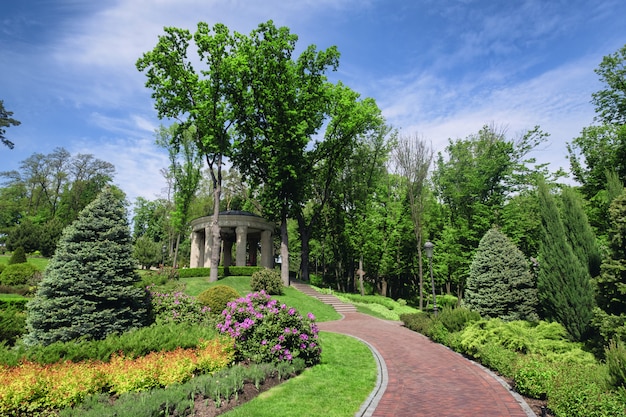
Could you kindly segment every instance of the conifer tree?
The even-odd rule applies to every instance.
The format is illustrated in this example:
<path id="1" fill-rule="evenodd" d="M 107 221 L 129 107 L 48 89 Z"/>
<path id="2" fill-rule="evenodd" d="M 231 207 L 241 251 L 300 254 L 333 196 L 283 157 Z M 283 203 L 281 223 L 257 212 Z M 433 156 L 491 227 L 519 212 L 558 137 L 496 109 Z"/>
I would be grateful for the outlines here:
<path id="1" fill-rule="evenodd" d="M 26 263 L 27 259 L 25 251 L 23 247 L 19 245 L 15 250 L 10 258 L 8 262 L 8 265 L 15 264 Z"/>
<path id="2" fill-rule="evenodd" d="M 603 262 L 601 268 L 601 275 L 597 278 L 598 294 L 598 301 L 599 307 L 609 314 L 614 315 L 626 314 L 626 193 L 622 193 L 619 197 L 615 198 L 609 209 L 610 226 L 609 231 L 609 243 L 610 257 Z"/>
<path id="3" fill-rule="evenodd" d="M 508 237 L 493 227 L 482 237 L 470 268 L 470 274 L 468 278 L 464 301 L 467 307 L 480 313 L 482 317 L 491 318 L 497 317 L 506 320 L 525 320 L 534 321 L 539 318 L 536 311 L 537 303 L 537 290 L 528 262 L 523 254 Z"/>
<path id="4" fill-rule="evenodd" d="M 131 256 L 132 246 L 126 211 L 121 191 L 107 188 L 81 212 L 77 220 L 64 230 L 56 251 L 47 268 L 36 295 L 28 306 L 26 344 L 46 344 L 58 341 L 67 341 L 82 337 L 93 339 L 103 339 L 110 333 L 121 332 L 147 324 L 149 302 L 145 290 L 134 285 L 139 279 L 134 261 Z"/>
<path id="5" fill-rule="evenodd" d="M 568 243 L 570 244 L 575 255 L 583 265 L 587 267 L 591 277 L 596 277 L 600 272 L 601 257 L 594 232 L 591 227 L 582 205 L 582 199 L 572 187 L 566 187 L 562 192 L 561 196 L 562 204 L 562 222 L 564 226 Z"/>
<path id="6" fill-rule="evenodd" d="M 545 183 L 541 182 L 539 188 L 540 211 L 542 223 L 542 239 L 539 251 L 539 269 L 537 285 L 540 311 L 542 318 L 559 322 L 565 327 L 572 339 L 579 341 L 584 339 L 588 330 L 594 304 L 590 275 L 586 267 L 578 260 L 567 240 L 564 227 L 554 198 Z"/>

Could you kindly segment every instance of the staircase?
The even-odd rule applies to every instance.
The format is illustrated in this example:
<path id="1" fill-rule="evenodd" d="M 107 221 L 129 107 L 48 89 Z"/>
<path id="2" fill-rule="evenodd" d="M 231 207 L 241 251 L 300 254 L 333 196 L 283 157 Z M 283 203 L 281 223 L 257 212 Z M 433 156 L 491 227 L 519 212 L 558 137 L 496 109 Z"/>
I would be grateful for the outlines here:
<path id="1" fill-rule="evenodd" d="M 317 298 L 324 303 L 332 306 L 338 313 L 342 314 L 346 313 L 357 312 L 356 307 L 352 304 L 343 302 L 333 295 L 320 293 L 307 284 L 300 282 L 293 282 L 292 280 L 291 285 L 292 287 L 307 295 Z"/>

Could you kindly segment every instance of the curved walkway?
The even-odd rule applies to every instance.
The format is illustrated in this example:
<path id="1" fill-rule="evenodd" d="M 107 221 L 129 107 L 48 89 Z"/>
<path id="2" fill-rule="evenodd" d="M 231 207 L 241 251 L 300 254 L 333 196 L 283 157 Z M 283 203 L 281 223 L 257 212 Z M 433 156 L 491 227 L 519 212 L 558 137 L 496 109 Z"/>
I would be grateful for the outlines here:
<path id="1" fill-rule="evenodd" d="M 370 346 L 379 365 L 379 383 L 359 412 L 357 416 L 390 417 L 533 417 L 537 416 L 520 396 L 511 391 L 505 383 L 486 369 L 442 345 L 433 342 L 425 336 L 405 328 L 398 322 L 386 321 L 356 312 L 346 312 L 342 320 L 317 323 L 320 330 L 345 334 L 361 339 Z M 311 288 L 302 284 L 294 284 L 295 288 L 310 294 Z"/>

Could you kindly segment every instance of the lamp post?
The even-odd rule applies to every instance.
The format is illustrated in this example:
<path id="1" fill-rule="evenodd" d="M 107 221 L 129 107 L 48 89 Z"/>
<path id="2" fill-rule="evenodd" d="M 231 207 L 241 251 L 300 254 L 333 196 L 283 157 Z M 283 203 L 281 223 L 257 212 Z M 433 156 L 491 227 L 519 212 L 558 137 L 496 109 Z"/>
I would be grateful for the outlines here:
<path id="1" fill-rule="evenodd" d="M 433 242 L 427 241 L 424 245 L 424 249 L 426 256 L 429 260 L 429 264 L 431 283 L 433 299 L 433 309 L 435 317 L 437 317 L 438 311 L 436 300 L 434 281 L 433 274 L 432 265 L 432 261 L 434 246 Z"/>

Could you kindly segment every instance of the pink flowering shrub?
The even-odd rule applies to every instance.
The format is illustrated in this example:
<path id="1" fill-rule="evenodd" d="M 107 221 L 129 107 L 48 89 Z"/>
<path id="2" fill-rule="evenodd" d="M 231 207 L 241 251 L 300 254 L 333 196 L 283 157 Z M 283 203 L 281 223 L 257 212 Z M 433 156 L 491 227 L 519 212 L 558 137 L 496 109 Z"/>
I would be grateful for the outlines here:
<path id="1" fill-rule="evenodd" d="M 184 322 L 193 323 L 200 323 L 205 322 L 210 319 L 209 313 L 210 308 L 199 303 L 195 297 L 187 295 L 181 292 L 167 293 L 152 292 L 152 286 L 148 286 L 147 289 L 149 291 L 153 315 L 156 322 L 169 322 L 180 323 Z"/>
<path id="2" fill-rule="evenodd" d="M 262 291 L 249 294 L 245 297 L 228 303 L 217 325 L 219 331 L 229 335 L 235 340 L 235 353 L 238 360 L 249 360 L 257 363 L 291 361 L 295 358 L 301 358 L 309 366 L 319 363 L 321 352 L 318 337 L 318 329 L 314 321 L 315 317 L 310 313 L 305 317 L 299 314 L 295 308 L 281 304 Z"/>

